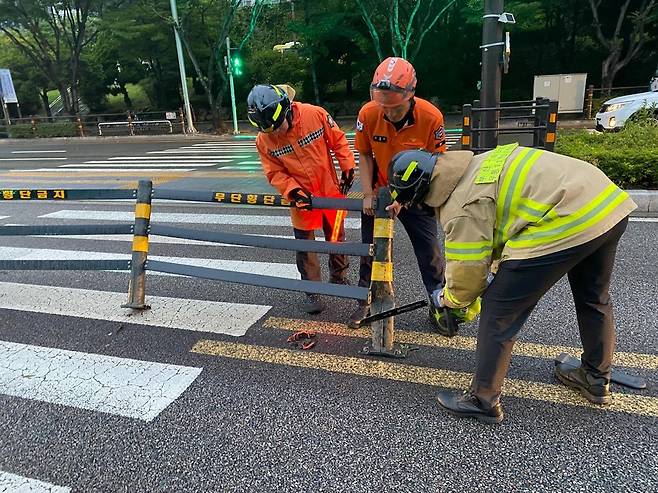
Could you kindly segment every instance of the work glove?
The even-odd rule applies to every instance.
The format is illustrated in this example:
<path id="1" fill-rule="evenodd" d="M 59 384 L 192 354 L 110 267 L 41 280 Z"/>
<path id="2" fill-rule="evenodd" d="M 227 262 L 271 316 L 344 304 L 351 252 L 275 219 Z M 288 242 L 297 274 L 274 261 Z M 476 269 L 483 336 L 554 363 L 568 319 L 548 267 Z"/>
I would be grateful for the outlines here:
<path id="1" fill-rule="evenodd" d="M 340 191 L 343 195 L 347 195 L 347 194 L 351 188 L 354 181 L 354 167 L 346 171 L 342 171 L 339 185 Z"/>
<path id="2" fill-rule="evenodd" d="M 481 301 L 480 297 L 476 298 L 470 305 L 462 308 L 447 308 L 443 302 L 443 296 L 444 288 L 442 287 L 434 291 L 430 296 L 430 318 L 438 332 L 442 335 L 449 337 L 454 337 L 459 329 L 459 324 L 473 321 L 481 311 Z"/>
<path id="3" fill-rule="evenodd" d="M 310 210 L 312 207 L 312 198 L 311 193 L 306 191 L 301 188 L 296 188 L 291 191 L 289 195 L 291 199 L 295 202 L 295 206 L 299 209 L 304 210 Z"/>

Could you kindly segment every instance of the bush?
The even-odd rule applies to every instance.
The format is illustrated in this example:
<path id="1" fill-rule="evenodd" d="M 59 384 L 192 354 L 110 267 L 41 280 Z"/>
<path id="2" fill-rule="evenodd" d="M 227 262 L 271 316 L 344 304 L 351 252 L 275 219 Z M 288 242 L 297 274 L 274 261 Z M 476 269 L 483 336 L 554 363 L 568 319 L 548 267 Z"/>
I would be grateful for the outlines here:
<path id="1" fill-rule="evenodd" d="M 29 138 L 40 137 L 44 138 L 61 137 L 72 137 L 79 136 L 79 132 L 76 123 L 72 122 L 58 122 L 56 123 L 37 123 L 36 128 L 36 135 L 33 133 L 31 124 L 19 124 L 11 125 L 9 132 L 11 138 Z"/>
<path id="2" fill-rule="evenodd" d="M 658 122 L 648 114 L 627 123 L 623 130 L 613 133 L 600 133 L 583 130 L 575 131 L 561 132 L 556 143 L 556 152 L 589 162 L 597 166 L 612 180 L 621 187 L 627 189 L 658 189 Z"/>

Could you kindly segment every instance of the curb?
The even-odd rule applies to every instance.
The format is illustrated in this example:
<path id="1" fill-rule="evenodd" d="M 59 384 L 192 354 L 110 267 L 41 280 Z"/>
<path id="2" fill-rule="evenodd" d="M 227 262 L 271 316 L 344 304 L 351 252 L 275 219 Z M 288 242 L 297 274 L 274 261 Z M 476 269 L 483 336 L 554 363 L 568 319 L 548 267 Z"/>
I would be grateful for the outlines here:
<path id="1" fill-rule="evenodd" d="M 627 190 L 630 196 L 638 206 L 634 214 L 643 213 L 658 213 L 658 190 Z"/>

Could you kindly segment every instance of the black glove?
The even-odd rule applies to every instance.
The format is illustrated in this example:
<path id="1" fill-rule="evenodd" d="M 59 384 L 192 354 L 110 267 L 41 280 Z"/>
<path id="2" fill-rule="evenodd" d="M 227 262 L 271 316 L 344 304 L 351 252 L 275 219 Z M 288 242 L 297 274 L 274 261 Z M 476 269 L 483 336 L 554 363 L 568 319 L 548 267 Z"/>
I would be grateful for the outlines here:
<path id="1" fill-rule="evenodd" d="M 341 176 L 339 187 L 340 187 L 340 191 L 343 195 L 347 195 L 354 181 L 354 167 L 346 171 L 342 171 Z"/>
<path id="2" fill-rule="evenodd" d="M 299 209 L 306 210 L 310 210 L 312 207 L 311 203 L 312 201 L 311 194 L 301 188 L 295 188 L 289 193 L 291 199 L 295 202 L 295 206 Z"/>

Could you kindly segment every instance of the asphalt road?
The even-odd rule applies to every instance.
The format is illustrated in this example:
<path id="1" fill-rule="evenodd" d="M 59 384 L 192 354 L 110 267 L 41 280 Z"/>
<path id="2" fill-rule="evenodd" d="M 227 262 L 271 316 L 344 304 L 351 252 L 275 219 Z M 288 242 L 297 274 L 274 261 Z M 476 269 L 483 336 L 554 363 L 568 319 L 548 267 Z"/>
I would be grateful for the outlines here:
<path id="1" fill-rule="evenodd" d="M 0 491 L 102 491 L 282 491 L 410 491 L 658 491 L 658 335 L 656 328 L 658 225 L 655 218 L 634 218 L 620 244 L 612 290 L 618 327 L 618 363 L 625 371 L 647 378 L 650 388 L 637 392 L 614 385 L 615 399 L 611 408 L 595 408 L 554 380 L 552 358 L 566 345 L 577 355 L 579 344 L 574 311 L 567 284 L 561 281 L 541 302 L 520 335 L 503 398 L 507 418 L 500 427 L 456 419 L 440 411 L 434 399 L 438 388 L 463 388 L 473 370 L 475 325 L 465 326 L 456 340 L 432 334 L 422 310 L 396 318 L 397 340 L 419 346 L 404 360 L 380 360 L 358 354 L 370 335 L 367 330 L 351 331 L 343 325 L 354 304 L 351 300 L 325 298 L 328 309 L 316 317 L 302 313 L 299 293 L 147 273 L 147 300 L 153 308 L 140 316 L 122 309 L 128 282 L 127 272 L 4 271 L 0 285 Z M 291 236 L 286 212 L 275 209 L 153 202 L 153 221 L 183 227 L 276 236 Z M 150 258 L 295 278 L 294 256 L 291 252 L 202 244 L 151 237 Z M 81 259 L 128 258 L 131 248 L 131 237 L 1 237 L 0 259 Z M 135 206 L 126 202 L 2 202 L 0 224 L 58 224 L 127 222 Z M 394 244 L 396 301 L 403 304 L 421 298 L 423 289 L 407 236 L 397 226 Z M 260 191 L 264 181 L 257 172 L 226 176 L 214 169 L 215 176 L 194 177 L 192 170 L 166 182 L 168 186 L 242 187 L 246 191 Z M 70 144 L 101 160 L 130 148 L 131 155 L 173 146 L 170 142 L 121 143 L 122 151 L 98 143 Z M 285 341 L 299 327 L 318 331 L 316 348 L 302 352 Z M 41 187 L 77 179 L 70 170 L 30 174 Z M 134 186 L 135 177 L 112 181 L 114 171 L 71 186 Z M 359 241 L 358 218 L 350 214 L 348 241 Z M 4 190 L 18 185 L 10 171 L 0 174 Z M 358 260 L 351 261 L 350 278 L 356 282 Z M 1 145 L 3 155 L 23 147 Z M 40 143 L 52 150 L 60 142 Z"/>

